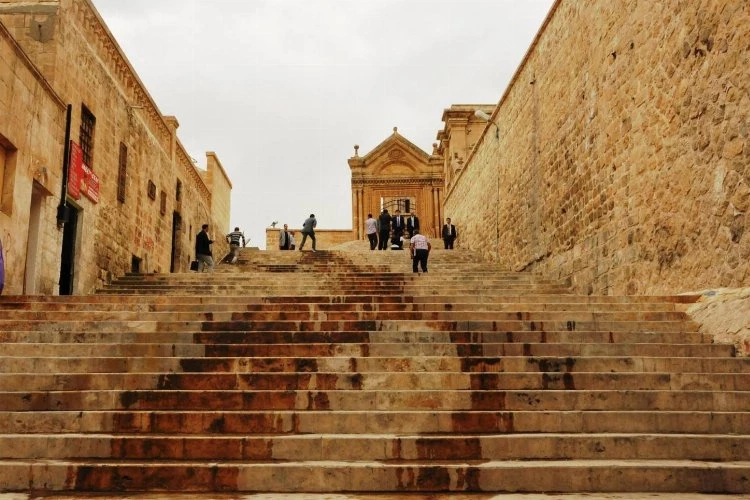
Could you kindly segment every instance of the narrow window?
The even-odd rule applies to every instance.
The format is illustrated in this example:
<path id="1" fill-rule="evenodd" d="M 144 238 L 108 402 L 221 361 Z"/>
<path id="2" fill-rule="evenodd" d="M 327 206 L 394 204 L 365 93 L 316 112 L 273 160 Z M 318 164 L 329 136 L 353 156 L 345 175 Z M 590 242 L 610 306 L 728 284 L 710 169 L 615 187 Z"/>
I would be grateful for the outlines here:
<path id="1" fill-rule="evenodd" d="M 148 180 L 148 195 L 150 199 L 155 200 L 156 198 L 156 186 L 152 180 Z"/>
<path id="2" fill-rule="evenodd" d="M 83 163 L 90 168 L 93 169 L 93 157 L 94 133 L 96 118 L 85 106 L 82 106 L 81 121 L 79 137 L 79 140 L 83 155 Z"/>
<path id="3" fill-rule="evenodd" d="M 178 179 L 176 183 L 176 191 L 175 198 L 177 202 L 181 201 L 182 195 L 182 184 L 180 180 Z"/>
<path id="4" fill-rule="evenodd" d="M 167 202 L 167 194 L 165 191 L 161 191 L 160 194 L 160 212 L 162 216 L 166 214 Z"/>
<path id="5" fill-rule="evenodd" d="M 117 198 L 120 203 L 125 203 L 125 196 L 127 176 L 127 155 L 128 151 L 127 147 L 124 143 L 120 143 L 118 172 L 117 191 Z"/>

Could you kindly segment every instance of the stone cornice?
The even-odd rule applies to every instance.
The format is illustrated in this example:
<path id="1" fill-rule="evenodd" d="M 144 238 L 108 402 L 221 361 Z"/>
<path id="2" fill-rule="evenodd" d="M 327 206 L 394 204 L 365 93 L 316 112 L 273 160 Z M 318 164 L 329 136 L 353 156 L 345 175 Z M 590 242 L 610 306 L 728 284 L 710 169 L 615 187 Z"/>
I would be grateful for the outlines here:
<path id="1" fill-rule="evenodd" d="M 415 185 L 419 186 L 432 185 L 436 183 L 442 184 L 444 182 L 442 175 L 435 175 L 428 177 L 421 177 L 385 178 L 356 178 L 351 180 L 351 185 L 355 187 L 362 187 L 378 185 Z"/>
<path id="2" fill-rule="evenodd" d="M 148 92 L 146 88 L 93 4 L 90 0 L 72 0 L 72 12 L 82 34 L 91 44 L 95 49 L 102 65 L 110 70 L 110 75 L 120 85 L 123 95 L 130 100 L 133 106 L 142 106 L 146 120 L 150 125 L 151 131 L 159 142 L 163 150 L 167 152 L 171 150 L 172 133 L 166 121 L 155 102 Z M 201 194 L 210 202 L 211 193 L 203 178 L 197 170 L 181 143 L 177 142 L 177 153 L 187 175 L 196 185 Z"/>

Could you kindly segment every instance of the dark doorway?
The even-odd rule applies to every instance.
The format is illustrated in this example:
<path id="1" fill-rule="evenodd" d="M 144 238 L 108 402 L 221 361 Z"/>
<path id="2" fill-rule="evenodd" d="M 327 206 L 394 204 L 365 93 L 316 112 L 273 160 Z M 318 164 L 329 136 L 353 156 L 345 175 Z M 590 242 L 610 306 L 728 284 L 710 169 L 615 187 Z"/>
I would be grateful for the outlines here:
<path id="1" fill-rule="evenodd" d="M 136 256 L 132 256 L 131 263 L 131 273 L 137 274 L 141 272 L 141 267 L 142 259 L 141 259 Z"/>
<path id="2" fill-rule="evenodd" d="M 67 208 L 68 210 L 68 218 L 64 225 L 60 275 L 60 284 L 59 295 L 73 295 L 75 264 L 75 256 L 78 230 L 79 210 L 75 207 L 69 204 Z"/>
<path id="3" fill-rule="evenodd" d="M 177 212 L 173 212 L 172 238 L 171 257 L 170 272 L 173 273 L 178 269 L 181 256 L 181 252 L 179 250 L 179 235 L 181 227 L 181 215 Z"/>

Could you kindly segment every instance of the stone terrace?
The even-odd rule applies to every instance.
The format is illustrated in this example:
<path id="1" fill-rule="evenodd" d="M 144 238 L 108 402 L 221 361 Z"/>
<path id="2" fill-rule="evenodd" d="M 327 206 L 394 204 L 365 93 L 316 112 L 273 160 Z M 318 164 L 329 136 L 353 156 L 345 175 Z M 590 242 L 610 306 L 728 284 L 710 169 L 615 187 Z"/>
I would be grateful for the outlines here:
<path id="1" fill-rule="evenodd" d="M 1 297 L 0 308 L 0 487 L 3 491 L 136 492 L 597 492 L 618 491 L 750 493 L 750 359 L 736 358 L 733 346 L 716 344 L 685 316 L 684 309 L 696 296 L 626 297 L 572 295 L 563 285 L 533 275 L 503 272 L 465 252 L 434 250 L 428 274 L 412 274 L 406 252 L 369 252 L 357 243 L 336 252 L 262 252 L 243 250 L 239 266 L 219 265 L 215 274 L 132 275 L 121 278 L 93 297 Z"/>

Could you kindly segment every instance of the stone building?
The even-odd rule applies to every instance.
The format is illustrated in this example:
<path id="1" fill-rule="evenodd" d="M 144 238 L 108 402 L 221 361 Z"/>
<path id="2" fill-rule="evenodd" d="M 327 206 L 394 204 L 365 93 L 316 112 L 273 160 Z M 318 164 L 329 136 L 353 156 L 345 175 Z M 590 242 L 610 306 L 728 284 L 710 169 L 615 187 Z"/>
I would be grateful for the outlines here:
<path id="1" fill-rule="evenodd" d="M 231 184 L 215 153 L 206 153 L 206 171 L 197 168 L 175 134 L 179 124 L 175 117 L 163 116 L 90 0 L 22 1 L 1 0 L 0 5 L 0 170 L 2 181 L 0 205 L 0 234 L 6 251 L 6 293 L 88 293 L 114 276 L 130 271 L 149 272 L 185 271 L 193 257 L 194 236 L 206 222 L 218 237 L 228 231 Z M 62 182 L 67 106 L 71 108 L 70 139 L 71 161 L 67 182 Z M 215 254 L 225 251 L 223 238 L 216 238 Z"/>
<path id="2" fill-rule="evenodd" d="M 443 215 L 444 163 L 443 158 L 437 154 L 437 144 L 431 156 L 398 133 L 394 126 L 393 134 L 364 156 L 359 156 L 359 147 L 355 145 L 355 155 L 347 160 L 351 170 L 353 239 L 365 239 L 364 225 L 368 212 L 377 217 L 383 208 L 388 208 L 391 214 L 398 208 L 403 215 L 414 213 L 420 218 L 421 232 L 433 237 L 437 236 Z"/>
<path id="3" fill-rule="evenodd" d="M 456 104 L 444 110 L 442 117 L 444 128 L 437 133 L 438 145 L 437 153 L 443 158 L 443 168 L 446 190 L 451 188 L 455 179 L 459 176 L 465 164 L 466 160 L 476 144 L 486 126 L 494 126 L 494 133 L 499 133 L 499 130 L 495 124 L 489 124 L 484 120 L 476 116 L 475 112 L 480 111 L 486 115 L 490 115 L 495 110 L 495 105 L 483 104 Z"/>
<path id="4" fill-rule="evenodd" d="M 747 48 L 750 43 L 750 9 L 746 1 L 714 0 L 695 2 L 589 1 L 557 0 L 490 119 L 500 127 L 488 126 L 446 191 L 445 210 L 462 223 L 461 243 L 515 270 L 531 269 L 570 282 L 574 289 L 582 293 L 629 294 L 750 286 L 750 70 Z"/>

